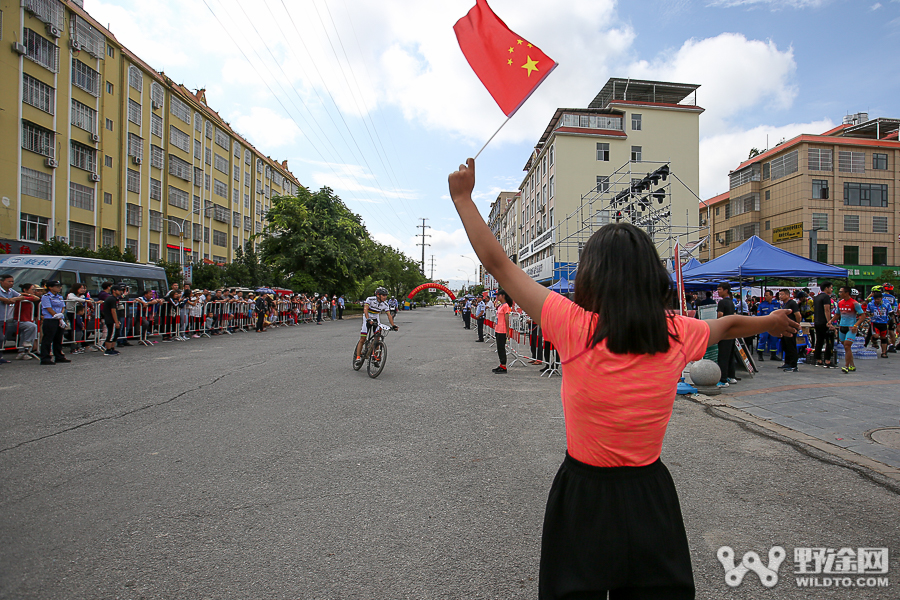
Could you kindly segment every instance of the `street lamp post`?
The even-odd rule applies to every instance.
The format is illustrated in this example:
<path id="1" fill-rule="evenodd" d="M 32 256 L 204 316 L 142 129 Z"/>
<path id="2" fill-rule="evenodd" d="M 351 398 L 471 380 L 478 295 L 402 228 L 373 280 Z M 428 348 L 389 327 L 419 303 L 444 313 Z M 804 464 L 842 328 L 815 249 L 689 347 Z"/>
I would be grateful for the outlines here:
<path id="1" fill-rule="evenodd" d="M 462 269 L 458 269 L 459 271 L 464 273 L 466 278 L 467 283 L 466 286 L 466 293 L 468 293 L 469 283 L 469 281 L 468 272 Z"/>
<path id="2" fill-rule="evenodd" d="M 173 219 L 169 218 L 162 217 L 162 220 L 167 221 L 174 224 L 178 227 L 179 231 L 180 246 L 179 259 L 179 264 L 181 271 L 182 280 L 181 284 L 184 285 L 184 242 L 183 244 L 184 236 L 184 223 Z"/>
<path id="3" fill-rule="evenodd" d="M 471 261 L 473 262 L 474 270 L 473 272 L 475 276 L 475 280 L 477 280 L 478 266 L 478 265 L 475 260 L 468 256 L 464 255 L 460 255 L 461 257 L 466 258 Z"/>

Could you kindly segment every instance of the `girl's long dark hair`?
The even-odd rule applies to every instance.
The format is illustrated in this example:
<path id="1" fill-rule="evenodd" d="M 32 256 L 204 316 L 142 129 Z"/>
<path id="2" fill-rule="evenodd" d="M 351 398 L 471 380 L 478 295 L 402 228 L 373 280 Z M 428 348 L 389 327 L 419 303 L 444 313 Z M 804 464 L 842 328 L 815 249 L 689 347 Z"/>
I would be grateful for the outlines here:
<path id="1" fill-rule="evenodd" d="M 597 317 L 587 339 L 587 347 L 593 347 L 605 340 L 609 351 L 618 354 L 651 354 L 668 352 L 670 345 L 670 337 L 677 340 L 677 335 L 669 333 L 667 307 L 671 291 L 671 281 L 651 239 L 645 232 L 628 223 L 618 223 L 604 226 L 592 235 L 583 248 L 576 278 L 574 302 L 587 311 L 595 313 Z"/>

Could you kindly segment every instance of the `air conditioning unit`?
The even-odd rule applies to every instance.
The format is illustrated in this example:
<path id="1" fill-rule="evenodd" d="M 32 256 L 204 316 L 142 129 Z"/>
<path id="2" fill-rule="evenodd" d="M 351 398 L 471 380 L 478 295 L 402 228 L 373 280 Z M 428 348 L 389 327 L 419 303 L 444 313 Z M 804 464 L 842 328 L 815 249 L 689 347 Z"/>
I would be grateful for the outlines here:
<path id="1" fill-rule="evenodd" d="M 700 224 L 701 226 L 705 226 L 706 224 L 706 220 L 704 219 L 700 219 Z"/>
<path id="2" fill-rule="evenodd" d="M 152 109 L 156 110 L 162 108 L 162 103 L 156 101 L 152 101 L 151 103 Z"/>
<path id="3" fill-rule="evenodd" d="M 81 49 L 81 44 L 77 41 L 73 39 L 71 39 L 69 44 L 71 49 L 75 51 L 80 51 Z"/>
<path id="4" fill-rule="evenodd" d="M 22 55 L 27 55 L 27 47 L 21 43 L 16 42 L 12 44 L 12 48 L 17 54 Z"/>
<path id="5" fill-rule="evenodd" d="M 45 159 L 45 165 L 49 168 L 56 168 L 58 167 L 58 163 L 56 159 L 49 157 Z"/>
<path id="6" fill-rule="evenodd" d="M 90 177 L 91 181 L 94 182 L 98 182 L 100 181 L 100 177 L 99 174 L 95 173 L 92 173 Z"/>
<path id="7" fill-rule="evenodd" d="M 132 160 L 133 164 L 137 165 L 141 165 L 142 163 L 142 157 L 132 156 Z"/>
<path id="8" fill-rule="evenodd" d="M 46 26 L 46 30 L 48 34 L 52 37 L 57 38 L 61 37 L 61 30 L 52 24 L 47 23 Z"/>
<path id="9" fill-rule="evenodd" d="M 100 137 L 99 134 L 93 133 L 92 135 L 91 133 L 91 138 L 92 142 L 97 143 L 100 141 Z"/>
<path id="10" fill-rule="evenodd" d="M 68 238 L 64 236 L 56 236 L 56 239 L 63 243 L 68 243 Z"/>

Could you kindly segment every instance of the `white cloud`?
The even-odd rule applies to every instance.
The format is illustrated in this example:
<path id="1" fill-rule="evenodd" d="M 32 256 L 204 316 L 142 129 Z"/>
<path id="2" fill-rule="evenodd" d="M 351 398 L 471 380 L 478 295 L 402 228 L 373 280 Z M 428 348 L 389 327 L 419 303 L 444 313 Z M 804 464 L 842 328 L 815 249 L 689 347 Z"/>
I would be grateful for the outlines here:
<path id="1" fill-rule="evenodd" d="M 464 229 L 460 227 L 453 229 L 442 229 L 434 227 L 427 231 L 432 236 L 425 241 L 432 245 L 425 247 L 426 253 L 425 258 L 426 274 L 430 276 L 431 272 L 430 268 L 432 254 L 435 260 L 435 279 L 459 280 L 468 276 L 469 280 L 473 282 L 476 275 L 478 260 L 472 249 Z M 401 239 L 391 233 L 380 230 L 372 232 L 372 237 L 381 243 L 389 245 L 403 252 L 418 262 L 421 258 L 421 246 L 415 245 L 421 241 L 420 237 L 411 236 L 405 239 Z M 455 224 L 450 225 L 459 225 L 458 218 Z"/>
<path id="2" fill-rule="evenodd" d="M 761 126 L 741 131 L 725 132 L 702 139 L 700 145 L 700 197 L 706 199 L 728 190 L 728 172 L 747 159 L 751 148 L 766 149 L 767 135 L 769 147 L 773 147 L 783 139 L 788 140 L 803 133 L 810 134 L 820 134 L 834 127 L 834 123 L 827 118 L 819 121 L 790 124 L 782 126 Z"/>
<path id="3" fill-rule="evenodd" d="M 276 149 L 295 145 L 302 134 L 300 130 L 292 120 L 280 113 L 268 108 L 255 106 L 249 108 L 249 112 L 245 113 L 237 110 L 229 114 L 230 125 L 237 131 L 242 132 L 245 137 L 265 153 L 269 153 L 269 149 Z"/>
<path id="4" fill-rule="evenodd" d="M 707 110 L 700 118 L 701 136 L 722 130 L 730 119 L 735 119 L 750 109 L 766 103 L 771 110 L 783 110 L 789 108 L 798 92 L 793 80 L 796 68 L 792 47 L 780 52 L 773 41 L 749 40 L 741 34 L 724 33 L 715 37 L 700 40 L 690 39 L 672 54 L 668 54 L 651 61 L 640 61 L 627 68 L 630 76 L 657 80 L 693 83 L 702 85 L 697 94 L 697 103 Z"/>
<path id="5" fill-rule="evenodd" d="M 882 6 L 882 4 L 877 2 L 871 6 L 870 9 L 870 10 L 875 11 L 881 8 Z"/>

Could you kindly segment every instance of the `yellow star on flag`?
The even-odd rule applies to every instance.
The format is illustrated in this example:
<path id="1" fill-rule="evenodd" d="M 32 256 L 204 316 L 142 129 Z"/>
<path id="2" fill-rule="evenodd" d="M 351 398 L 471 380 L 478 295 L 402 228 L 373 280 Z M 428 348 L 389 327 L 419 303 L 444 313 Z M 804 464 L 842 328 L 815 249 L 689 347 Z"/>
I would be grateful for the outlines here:
<path id="1" fill-rule="evenodd" d="M 510 47 L 508 51 L 510 52 L 508 53 L 512 53 L 514 52 L 514 48 L 512 47 Z"/>
<path id="2" fill-rule="evenodd" d="M 517 44 L 520 45 L 523 43 L 523 40 L 519 39 L 518 41 L 517 39 Z"/>
<path id="3" fill-rule="evenodd" d="M 537 65 L 539 61 L 533 61 L 530 56 L 527 56 L 527 61 L 525 65 L 522 65 L 522 68 L 527 69 L 529 78 L 532 71 L 538 71 Z"/>
<path id="4" fill-rule="evenodd" d="M 512 65 L 513 63 L 512 59 L 508 59 L 508 65 Z"/>
<path id="5" fill-rule="evenodd" d="M 528 43 L 530 44 L 527 44 L 527 46 L 528 48 L 532 48 L 533 47 L 532 44 Z"/>

